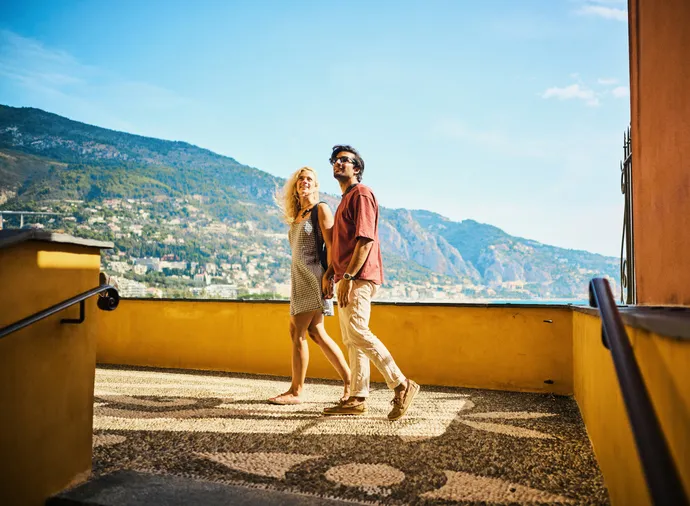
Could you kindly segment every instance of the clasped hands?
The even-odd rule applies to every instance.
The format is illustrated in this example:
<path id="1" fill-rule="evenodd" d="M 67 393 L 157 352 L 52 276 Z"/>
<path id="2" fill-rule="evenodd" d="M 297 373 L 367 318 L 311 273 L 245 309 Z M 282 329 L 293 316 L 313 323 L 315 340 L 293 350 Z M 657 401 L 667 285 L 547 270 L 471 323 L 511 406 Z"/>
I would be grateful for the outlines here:
<path id="1" fill-rule="evenodd" d="M 352 289 L 352 281 L 343 279 L 339 282 L 337 298 L 338 302 L 338 306 L 342 308 L 346 307 L 350 301 L 350 296 Z M 329 276 L 325 273 L 322 279 L 322 290 L 325 298 L 329 299 L 334 296 L 334 278 Z"/>

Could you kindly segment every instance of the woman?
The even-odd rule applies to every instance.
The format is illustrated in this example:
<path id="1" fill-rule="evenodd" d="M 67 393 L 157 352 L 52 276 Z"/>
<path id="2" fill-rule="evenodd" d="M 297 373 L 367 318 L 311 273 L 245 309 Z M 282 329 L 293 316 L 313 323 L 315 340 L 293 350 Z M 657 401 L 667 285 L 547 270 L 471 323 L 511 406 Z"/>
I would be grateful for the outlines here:
<path id="1" fill-rule="evenodd" d="M 311 215 L 313 208 L 317 205 L 318 223 L 327 248 L 329 264 L 330 258 L 333 218 L 330 208 L 324 203 L 319 203 L 318 181 L 315 171 L 308 167 L 303 167 L 295 172 L 286 183 L 279 202 L 290 228 L 288 236 L 292 251 L 290 315 L 290 333 L 292 340 L 292 380 L 290 388 L 284 393 L 269 399 L 270 403 L 284 405 L 301 403 L 309 356 L 309 352 L 306 334 L 319 346 L 342 379 L 344 386 L 342 400 L 349 397 L 351 373 L 341 350 L 326 332 L 324 325 L 324 315 L 333 315 L 333 304 L 331 300 L 325 300 L 322 292 L 321 283 L 324 272 L 317 249 L 316 232 L 312 224 Z"/>

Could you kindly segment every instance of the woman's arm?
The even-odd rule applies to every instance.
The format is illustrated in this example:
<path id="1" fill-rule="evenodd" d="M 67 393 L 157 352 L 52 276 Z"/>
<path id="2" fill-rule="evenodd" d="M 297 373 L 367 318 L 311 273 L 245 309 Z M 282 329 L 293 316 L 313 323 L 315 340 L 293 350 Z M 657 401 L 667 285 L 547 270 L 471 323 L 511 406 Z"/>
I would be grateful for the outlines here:
<path id="1" fill-rule="evenodd" d="M 327 263 L 328 267 L 322 279 L 322 290 L 327 299 L 333 297 L 333 285 L 332 281 L 333 277 L 333 270 L 331 257 L 332 251 L 332 231 L 334 220 L 331 210 L 327 204 L 318 204 L 318 217 L 321 234 L 327 247 Z"/>

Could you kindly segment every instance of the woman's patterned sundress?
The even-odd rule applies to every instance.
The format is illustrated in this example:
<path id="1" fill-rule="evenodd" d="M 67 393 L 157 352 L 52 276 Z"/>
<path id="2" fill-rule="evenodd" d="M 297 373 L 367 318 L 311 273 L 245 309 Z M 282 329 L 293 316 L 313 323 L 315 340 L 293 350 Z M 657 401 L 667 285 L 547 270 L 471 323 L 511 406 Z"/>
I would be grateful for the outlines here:
<path id="1" fill-rule="evenodd" d="M 315 231 L 310 219 L 306 219 L 299 223 L 293 223 L 290 228 L 288 236 L 292 251 L 290 315 L 321 309 L 325 315 L 332 316 L 334 313 L 332 300 L 325 300 L 322 293 L 321 282 L 324 271 L 317 252 Z"/>

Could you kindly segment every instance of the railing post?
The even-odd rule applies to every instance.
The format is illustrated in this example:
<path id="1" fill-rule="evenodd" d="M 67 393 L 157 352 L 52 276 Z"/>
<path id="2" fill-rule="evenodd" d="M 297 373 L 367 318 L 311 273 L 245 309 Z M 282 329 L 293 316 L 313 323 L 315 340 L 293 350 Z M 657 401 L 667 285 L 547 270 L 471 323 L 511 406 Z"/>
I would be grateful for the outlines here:
<path id="1" fill-rule="evenodd" d="M 621 178 L 621 191 L 624 196 L 624 213 L 620 265 L 621 301 L 627 304 L 636 304 L 636 290 L 634 261 L 633 206 L 632 173 L 632 154 L 631 133 L 630 126 L 624 133 L 624 141 L 623 145 L 624 153 L 623 161 L 620 162 Z"/>

